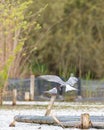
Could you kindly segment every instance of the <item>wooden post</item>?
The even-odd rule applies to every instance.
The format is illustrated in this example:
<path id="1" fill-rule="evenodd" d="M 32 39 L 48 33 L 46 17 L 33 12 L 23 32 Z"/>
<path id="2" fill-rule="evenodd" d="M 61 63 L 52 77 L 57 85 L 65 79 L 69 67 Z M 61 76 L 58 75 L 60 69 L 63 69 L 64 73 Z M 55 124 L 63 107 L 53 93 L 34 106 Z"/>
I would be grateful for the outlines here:
<path id="1" fill-rule="evenodd" d="M 34 83 L 35 79 L 34 75 L 31 75 L 30 80 L 30 100 L 33 101 L 34 99 L 34 90 L 35 84 Z"/>
<path id="2" fill-rule="evenodd" d="M 50 113 L 55 100 L 56 99 L 56 95 L 52 95 L 50 101 L 50 102 L 48 106 L 46 111 L 45 116 L 48 116 Z"/>
<path id="3" fill-rule="evenodd" d="M 92 125 L 90 118 L 90 115 L 87 113 L 83 113 L 85 114 L 81 114 L 81 128 L 83 129 L 87 129 L 91 127 Z"/>
<path id="4" fill-rule="evenodd" d="M 13 120 L 9 125 L 9 127 L 15 127 L 15 120 Z"/>
<path id="5" fill-rule="evenodd" d="M 29 92 L 25 92 L 25 101 L 29 101 L 30 99 L 30 93 Z"/>
<path id="6" fill-rule="evenodd" d="M 17 95 L 17 90 L 15 89 L 13 89 L 13 100 L 12 105 L 16 105 Z"/>

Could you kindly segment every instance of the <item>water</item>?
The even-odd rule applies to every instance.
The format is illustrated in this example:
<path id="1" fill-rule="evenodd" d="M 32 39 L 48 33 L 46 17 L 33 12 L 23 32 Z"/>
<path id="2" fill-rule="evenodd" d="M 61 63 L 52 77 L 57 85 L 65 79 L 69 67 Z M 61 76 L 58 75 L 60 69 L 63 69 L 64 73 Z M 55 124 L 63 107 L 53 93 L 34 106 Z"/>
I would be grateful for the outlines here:
<path id="1" fill-rule="evenodd" d="M 12 107 L 11 109 L 6 108 L 6 109 L 1 108 L 0 111 L 0 130 L 52 130 L 62 130 L 64 129 L 63 128 L 59 126 L 45 125 L 46 124 L 42 125 L 33 123 L 24 123 L 16 122 L 16 123 L 15 127 L 9 127 L 9 124 L 13 121 L 14 117 L 14 116 L 19 115 L 39 115 L 44 116 L 46 110 L 44 106 L 43 108 L 38 107 L 34 107 L 38 104 L 42 105 L 40 104 L 44 105 L 43 106 L 48 104 L 48 102 L 46 103 L 42 102 L 35 102 L 33 103 L 34 102 L 26 104 L 29 105 L 34 105 L 33 107 L 32 109 L 30 108 L 27 109 L 24 105 L 20 108 L 18 109 Z M 92 121 L 98 122 L 96 121 L 103 122 L 104 122 L 104 104 L 98 103 L 94 104 L 72 103 L 68 103 L 64 102 L 60 103 L 56 102 L 58 103 L 55 103 L 55 109 L 54 106 L 52 112 L 53 112 L 55 116 L 66 116 L 70 117 L 70 120 L 80 120 L 80 115 L 84 113 L 89 113 L 91 117 L 91 121 L 94 122 Z M 64 130 L 79 130 L 75 128 L 69 129 L 71 128 L 65 128 Z M 95 130 L 94 128 L 93 130 Z"/>

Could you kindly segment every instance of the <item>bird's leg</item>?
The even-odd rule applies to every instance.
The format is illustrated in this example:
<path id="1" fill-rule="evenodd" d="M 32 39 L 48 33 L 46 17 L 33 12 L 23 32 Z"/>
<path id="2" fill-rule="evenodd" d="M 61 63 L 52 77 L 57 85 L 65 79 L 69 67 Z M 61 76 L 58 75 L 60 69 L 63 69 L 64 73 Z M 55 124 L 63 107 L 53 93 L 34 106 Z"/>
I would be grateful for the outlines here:
<path id="1" fill-rule="evenodd" d="M 55 94 L 51 96 L 50 102 L 48 106 L 46 111 L 45 116 L 48 116 L 50 113 L 53 105 L 56 98 L 56 95 Z"/>

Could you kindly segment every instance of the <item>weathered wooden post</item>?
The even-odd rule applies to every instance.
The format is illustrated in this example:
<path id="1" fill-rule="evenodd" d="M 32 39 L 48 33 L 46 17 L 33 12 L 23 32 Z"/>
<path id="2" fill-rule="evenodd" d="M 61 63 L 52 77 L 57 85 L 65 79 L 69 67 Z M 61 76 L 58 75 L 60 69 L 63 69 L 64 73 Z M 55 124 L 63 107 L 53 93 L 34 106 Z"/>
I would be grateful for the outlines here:
<path id="1" fill-rule="evenodd" d="M 81 128 L 83 129 L 87 129 L 91 127 L 92 125 L 90 118 L 90 115 L 87 113 L 83 113 L 85 114 L 81 114 Z"/>
<path id="2" fill-rule="evenodd" d="M 17 95 L 17 90 L 15 89 L 13 89 L 13 100 L 12 105 L 16 105 Z"/>
<path id="3" fill-rule="evenodd" d="M 33 101 L 34 99 L 34 90 L 35 84 L 34 85 L 35 77 L 34 75 L 33 75 L 31 75 L 30 80 L 30 100 Z"/>
<path id="4" fill-rule="evenodd" d="M 50 113 L 53 105 L 56 98 L 56 95 L 54 94 L 52 95 L 51 96 L 50 103 L 49 104 L 46 111 L 45 116 L 48 116 Z"/>
<path id="5" fill-rule="evenodd" d="M 15 127 L 15 123 L 16 123 L 14 119 L 9 125 L 9 127 Z"/>
<path id="6" fill-rule="evenodd" d="M 29 92 L 25 92 L 25 101 L 29 101 L 30 99 L 30 93 Z"/>

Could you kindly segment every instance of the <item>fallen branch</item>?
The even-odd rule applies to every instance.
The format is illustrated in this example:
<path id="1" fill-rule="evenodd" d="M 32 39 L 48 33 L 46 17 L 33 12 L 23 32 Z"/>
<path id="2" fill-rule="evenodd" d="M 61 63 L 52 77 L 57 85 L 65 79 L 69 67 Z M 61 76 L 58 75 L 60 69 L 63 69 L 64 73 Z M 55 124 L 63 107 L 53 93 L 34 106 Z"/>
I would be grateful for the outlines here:
<path id="1" fill-rule="evenodd" d="M 63 128 L 65 128 L 63 124 L 57 119 L 55 115 L 53 115 L 52 111 L 51 114 L 50 114 L 52 118 L 53 118 L 55 122 Z"/>

